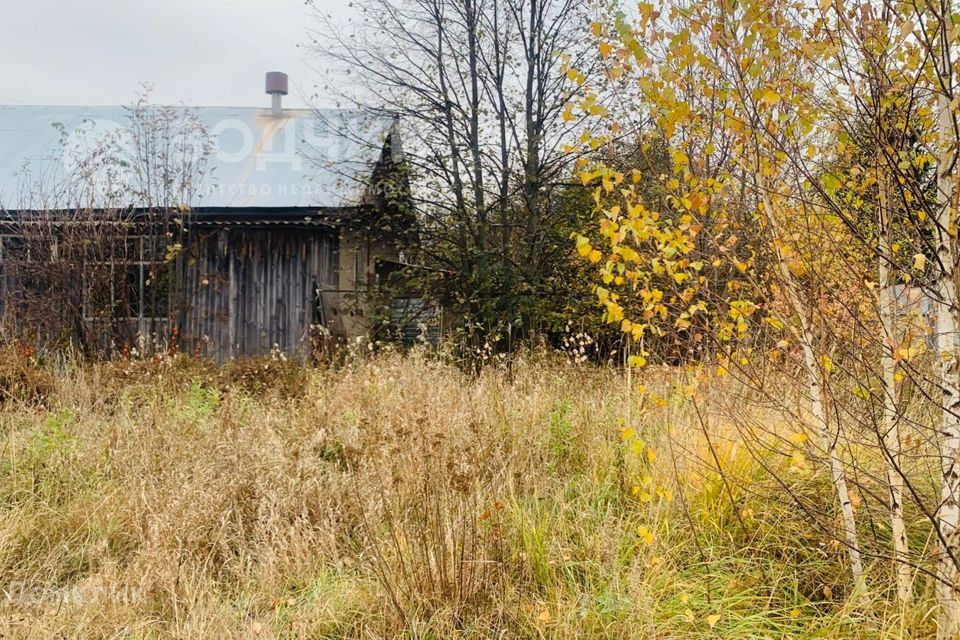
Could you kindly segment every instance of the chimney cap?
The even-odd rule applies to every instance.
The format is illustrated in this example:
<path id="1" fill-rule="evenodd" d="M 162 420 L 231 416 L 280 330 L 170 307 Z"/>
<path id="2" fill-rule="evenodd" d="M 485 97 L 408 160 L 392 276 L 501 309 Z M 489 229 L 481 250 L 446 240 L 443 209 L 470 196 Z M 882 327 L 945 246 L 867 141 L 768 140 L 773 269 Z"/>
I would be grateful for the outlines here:
<path id="1" fill-rule="evenodd" d="M 288 77 L 286 73 L 275 71 L 266 72 L 266 81 L 265 85 L 267 94 L 286 95 L 288 94 Z"/>

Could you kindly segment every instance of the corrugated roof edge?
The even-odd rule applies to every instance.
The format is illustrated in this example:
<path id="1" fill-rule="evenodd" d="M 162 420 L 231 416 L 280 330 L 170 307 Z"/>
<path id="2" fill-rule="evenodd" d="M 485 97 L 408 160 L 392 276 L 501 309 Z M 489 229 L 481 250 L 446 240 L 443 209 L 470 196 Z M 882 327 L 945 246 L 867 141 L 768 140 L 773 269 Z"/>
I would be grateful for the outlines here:
<path id="1" fill-rule="evenodd" d="M 367 205 L 362 205 L 355 207 L 334 207 L 322 209 L 312 208 L 284 208 L 264 207 L 248 209 L 225 208 L 197 209 L 185 216 L 184 228 L 196 228 L 224 226 L 278 226 L 340 228 L 354 216 L 358 210 Z M 89 224 L 89 219 L 80 219 L 66 217 L 61 221 L 51 220 L 51 215 L 59 212 L 48 210 L 41 211 L 0 210 L 0 229 L 8 230 L 37 224 L 57 226 L 69 226 L 79 224 Z M 139 212 L 127 211 L 129 218 L 115 220 L 110 224 L 138 224 L 146 219 L 146 211 Z M 43 215 L 30 216 L 31 213 Z"/>

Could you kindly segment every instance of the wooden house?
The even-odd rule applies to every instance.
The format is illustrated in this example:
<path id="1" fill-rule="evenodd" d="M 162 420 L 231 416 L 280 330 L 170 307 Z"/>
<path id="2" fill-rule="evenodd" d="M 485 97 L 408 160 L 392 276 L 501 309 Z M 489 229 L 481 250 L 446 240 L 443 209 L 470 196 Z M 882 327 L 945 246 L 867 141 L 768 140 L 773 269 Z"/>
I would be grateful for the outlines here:
<path id="1" fill-rule="evenodd" d="M 104 107 L 0 107 L 0 332 L 28 340 L 76 338 L 63 333 L 96 334 L 96 350 L 136 349 L 142 351 L 175 348 L 218 360 L 277 352 L 302 359 L 318 340 L 351 340 L 376 328 L 371 302 L 382 274 L 397 262 L 414 223 L 402 207 L 406 185 L 402 175 L 402 149 L 394 121 L 351 111 L 282 109 L 278 97 L 287 91 L 285 75 L 268 74 L 267 88 L 275 100 L 271 109 L 204 107 L 189 110 L 189 121 L 203 130 L 203 175 L 171 177 L 170 166 L 196 168 L 187 158 L 147 158 L 163 140 L 167 154 L 191 154 L 191 144 L 183 144 L 181 109 L 163 111 L 159 125 L 149 120 L 156 112 Z M 106 220 L 123 229 L 123 236 L 100 262 L 72 257 L 89 250 L 90 241 L 72 243 L 81 249 L 66 249 L 68 234 L 88 234 Z M 82 296 L 37 275 L 54 262 L 85 291 Z M 160 175 L 166 191 L 156 198 L 142 188 L 124 190 L 125 180 L 142 185 L 146 166 Z M 109 138 L 127 160 L 105 162 L 91 170 L 88 160 Z M 147 124 L 153 141 L 131 141 L 128 132 Z M 106 277 L 101 284 L 85 285 L 103 261 Z M 29 300 L 45 302 L 38 319 L 29 315 Z M 169 187 L 175 181 L 190 201 L 180 203 Z M 34 236 L 32 249 L 24 239 L 40 226 L 48 231 Z M 79 321 L 56 323 L 73 308 Z M 92 313 L 93 299 L 109 301 Z"/>

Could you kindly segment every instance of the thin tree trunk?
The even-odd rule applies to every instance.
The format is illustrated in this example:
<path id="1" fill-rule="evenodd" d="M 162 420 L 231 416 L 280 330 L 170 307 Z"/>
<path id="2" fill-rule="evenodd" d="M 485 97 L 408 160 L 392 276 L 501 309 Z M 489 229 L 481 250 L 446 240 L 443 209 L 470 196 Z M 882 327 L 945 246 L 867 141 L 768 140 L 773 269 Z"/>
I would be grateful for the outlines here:
<path id="1" fill-rule="evenodd" d="M 896 384 L 896 366 L 895 350 L 898 341 L 896 332 L 897 310 L 894 283 L 889 265 L 893 257 L 890 235 L 891 214 L 889 208 L 888 186 L 885 170 L 879 181 L 880 211 L 879 215 L 880 249 L 878 272 L 880 287 L 880 309 L 882 352 L 881 360 L 883 396 L 882 443 L 888 457 L 887 472 L 892 538 L 894 554 L 898 600 L 908 602 L 911 596 L 911 568 L 909 564 L 909 550 L 903 514 L 903 499 L 904 483 L 901 472 L 898 398 Z"/>
<path id="2" fill-rule="evenodd" d="M 950 104 L 953 88 L 949 45 L 952 22 L 950 18 L 951 4 L 948 0 L 940 4 L 943 18 L 940 36 L 940 58 L 937 65 L 941 83 L 939 100 L 938 147 L 938 187 L 940 202 L 936 223 L 936 248 L 939 271 L 937 282 L 938 295 L 936 329 L 940 367 L 940 381 L 942 406 L 940 444 L 941 470 L 941 498 L 937 516 L 941 537 L 937 569 L 938 638 L 954 640 L 960 634 L 960 603 L 955 585 L 958 577 L 956 536 L 960 514 L 960 474 L 957 467 L 957 456 L 960 449 L 960 385 L 958 381 L 958 361 L 957 292 L 955 274 L 956 259 L 953 233 L 955 189 L 953 179 L 954 147 L 956 140 Z"/>
<path id="3" fill-rule="evenodd" d="M 804 357 L 804 365 L 811 404 L 811 409 L 822 446 L 827 456 L 831 477 L 841 509 L 844 536 L 855 594 L 863 594 L 866 590 L 865 579 L 853 506 L 850 499 L 845 470 L 836 448 L 841 429 L 838 423 L 836 437 L 830 431 L 820 374 L 815 357 L 814 342 L 808 316 L 797 289 L 797 285 L 782 254 L 781 242 L 784 237 L 770 200 L 762 164 L 759 140 L 755 137 L 753 141 L 753 159 L 751 170 L 763 213 L 773 237 L 777 266 L 785 293 L 793 314 L 797 316 L 800 323 L 799 337 Z M 740 81 L 738 89 L 745 96 L 751 93 Z"/>
<path id="4" fill-rule="evenodd" d="M 845 470 L 837 452 L 836 446 L 838 438 L 831 433 L 828 422 L 819 370 L 816 363 L 808 321 L 796 295 L 792 282 L 788 282 L 785 288 L 793 306 L 800 318 L 802 347 L 809 391 L 811 398 L 811 411 L 814 417 L 821 442 L 827 454 L 831 475 L 841 509 L 845 541 L 848 548 L 848 556 L 855 593 L 860 594 L 865 592 L 865 580 L 852 502 L 849 496 Z M 784 262 L 780 260 L 782 273 L 785 269 L 789 273 Z"/>
<path id="5" fill-rule="evenodd" d="M 493 18 L 492 33 L 494 54 L 493 89 L 499 137 L 500 167 L 498 204 L 500 231 L 501 253 L 501 268 L 506 274 L 511 258 L 510 204 L 509 197 L 511 164 L 510 159 L 510 146 L 508 138 L 508 122 L 509 118 L 506 88 L 506 67 L 510 52 L 501 40 L 501 32 L 504 28 L 505 22 L 501 22 L 499 0 L 492 2 Z"/>
<path id="6" fill-rule="evenodd" d="M 775 238 L 778 268 L 788 302 L 800 323 L 799 337 L 804 358 L 804 365 L 811 402 L 811 409 L 821 444 L 827 456 L 831 477 L 841 509 L 844 535 L 855 593 L 860 594 L 865 592 L 865 579 L 852 502 L 849 495 L 845 470 L 837 452 L 836 444 L 839 437 L 839 427 L 836 438 L 830 431 L 820 374 L 815 355 L 814 342 L 807 315 L 796 289 L 796 284 L 785 260 L 781 255 L 778 241 L 781 237 L 779 222 L 773 213 L 773 208 L 762 185 L 759 190 L 764 214 Z"/>
<path id="7" fill-rule="evenodd" d="M 450 172 L 452 189 L 454 193 L 457 214 L 460 218 L 457 233 L 460 252 L 460 270 L 468 273 L 472 271 L 472 265 L 469 259 L 468 240 L 468 232 L 472 231 L 470 220 L 470 214 L 467 210 L 465 191 L 461 174 L 461 161 L 457 141 L 457 126 L 454 120 L 454 103 L 451 99 L 447 77 L 443 30 L 444 18 L 439 4 L 433 6 L 434 12 L 430 14 L 436 26 L 436 50 L 432 52 L 437 68 L 437 81 L 442 102 L 441 110 L 445 143 L 449 150 L 451 166 Z"/>
<path id="8" fill-rule="evenodd" d="M 884 100 L 889 88 L 886 54 L 874 55 L 869 46 L 874 29 L 888 30 L 891 18 L 885 5 L 879 18 L 873 15 L 873 6 L 868 6 L 869 19 L 861 22 L 855 31 L 870 71 L 873 94 L 871 117 L 875 126 L 877 152 L 875 171 L 878 190 L 878 243 L 877 269 L 879 285 L 878 308 L 880 322 L 882 410 L 879 438 L 881 448 L 887 457 L 886 468 L 892 540 L 898 601 L 907 603 L 911 596 L 911 567 L 909 563 L 909 549 L 903 513 L 904 480 L 901 463 L 901 441 L 899 431 L 899 401 L 896 376 L 897 365 L 896 350 L 899 343 L 897 332 L 898 313 L 895 286 L 895 273 L 891 270 L 894 260 L 892 229 L 895 214 L 891 201 L 891 170 L 884 149 L 888 143 L 890 133 L 896 131 L 896 127 L 888 128 L 890 122 Z"/>
<path id="9" fill-rule="evenodd" d="M 957 581 L 956 550 L 956 533 L 960 516 L 960 477 L 957 467 L 957 455 L 960 448 L 960 421 L 957 416 L 960 411 L 960 392 L 958 388 L 957 352 L 958 348 L 956 314 L 957 293 L 951 266 L 955 260 L 948 231 L 939 231 L 937 243 L 938 262 L 943 266 L 937 282 L 938 295 L 936 331 L 938 352 L 940 356 L 940 382 L 942 401 L 940 449 L 941 465 L 941 497 L 937 520 L 943 540 L 939 553 L 937 594 L 940 607 L 939 618 L 940 627 L 938 637 L 954 639 L 960 632 L 960 605 L 954 585 Z M 941 224 L 948 226 L 951 206 L 946 203 Z"/>
<path id="10" fill-rule="evenodd" d="M 540 260 L 539 249 L 539 223 L 541 211 L 541 169 L 540 162 L 542 139 L 541 115 L 543 100 L 542 56 L 540 40 L 542 36 L 542 20 L 540 3 L 536 0 L 530 0 L 528 26 L 526 37 L 527 74 L 524 95 L 524 108 L 526 145 L 523 192 L 527 210 L 526 232 L 530 255 L 527 264 L 527 277 L 531 285 L 535 283 Z"/>
<path id="11" fill-rule="evenodd" d="M 470 88 L 469 103 L 469 140 L 473 187 L 475 213 L 477 220 L 477 241 L 481 260 L 485 262 L 487 226 L 484 186 L 484 169 L 482 153 L 480 145 L 480 104 L 481 94 L 479 85 L 478 16 L 474 0 L 464 0 L 464 6 L 467 35 L 467 50 Z"/>

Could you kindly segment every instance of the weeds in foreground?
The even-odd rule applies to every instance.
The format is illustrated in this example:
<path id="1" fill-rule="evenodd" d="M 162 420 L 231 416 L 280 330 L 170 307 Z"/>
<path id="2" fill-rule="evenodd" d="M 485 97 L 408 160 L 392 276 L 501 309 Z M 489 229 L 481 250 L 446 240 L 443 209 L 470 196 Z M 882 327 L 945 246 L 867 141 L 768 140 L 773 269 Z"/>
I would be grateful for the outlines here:
<path id="1" fill-rule="evenodd" d="M 538 355 L 521 358 L 508 373 L 491 367 L 473 377 L 417 353 L 383 355 L 335 369 L 305 369 L 286 363 L 256 379 L 259 364 L 236 365 L 238 373 L 179 358 L 167 363 L 117 363 L 81 366 L 59 374 L 32 362 L 27 374 L 50 377 L 44 393 L 5 398 L 0 410 L 3 456 L 0 466 L 0 584 L 4 589 L 0 633 L 16 638 L 307 638 L 458 637 L 601 638 L 926 637 L 931 585 L 918 576 L 914 607 L 900 612 L 887 588 L 890 568 L 881 560 L 869 569 L 875 588 L 865 603 L 847 599 L 843 550 L 796 505 L 831 512 L 827 478 L 787 450 L 752 451 L 718 410 L 738 392 L 722 380 L 703 387 L 696 399 L 705 423 L 698 420 L 681 371 L 649 372 L 628 413 L 619 374 Z M 765 468 L 790 482 L 795 501 L 783 499 Z M 883 505 L 864 499 L 865 520 L 883 521 Z M 741 409 L 772 425 L 759 404 Z"/>

